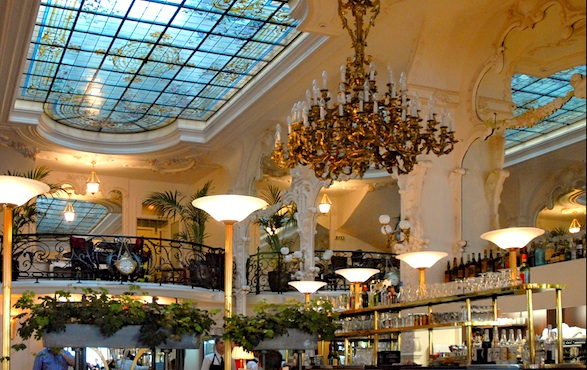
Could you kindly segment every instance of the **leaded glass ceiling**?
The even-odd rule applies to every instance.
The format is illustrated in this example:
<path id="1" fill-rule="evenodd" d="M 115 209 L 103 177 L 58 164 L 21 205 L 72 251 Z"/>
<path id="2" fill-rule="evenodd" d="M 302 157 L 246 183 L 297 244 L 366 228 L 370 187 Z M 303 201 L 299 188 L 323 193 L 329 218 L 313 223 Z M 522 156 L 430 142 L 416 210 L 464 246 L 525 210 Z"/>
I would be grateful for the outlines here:
<path id="1" fill-rule="evenodd" d="M 37 233 L 80 234 L 90 234 L 94 229 L 104 218 L 108 214 L 108 210 L 105 206 L 96 203 L 78 200 L 71 200 L 75 213 L 75 219 L 71 223 L 64 220 L 63 212 L 66 206 L 68 200 L 64 199 L 47 197 L 37 197 L 36 204 L 38 213 L 37 220 Z"/>
<path id="2" fill-rule="evenodd" d="M 20 99 L 43 103 L 45 113 L 55 121 L 67 126 L 83 130 L 107 133 L 135 133 L 161 129 L 177 119 L 206 121 L 217 112 L 299 35 L 295 29 L 296 21 L 290 18 L 287 1 L 255 0 L 151 0 L 43 0 L 39 10 L 23 75 L 20 81 Z"/>
<path id="3" fill-rule="evenodd" d="M 586 76 L 586 66 L 583 65 L 559 72 L 545 78 L 539 78 L 522 74 L 515 74 L 512 79 L 512 101 L 516 105 L 513 115 L 518 116 L 530 109 L 545 105 L 555 99 L 564 96 L 573 89 L 570 83 L 571 75 L 578 73 Z M 586 115 L 586 100 L 572 97 L 564 106 L 545 119 L 530 128 L 512 129 L 506 130 L 506 149 L 519 144 L 585 119 Z"/>

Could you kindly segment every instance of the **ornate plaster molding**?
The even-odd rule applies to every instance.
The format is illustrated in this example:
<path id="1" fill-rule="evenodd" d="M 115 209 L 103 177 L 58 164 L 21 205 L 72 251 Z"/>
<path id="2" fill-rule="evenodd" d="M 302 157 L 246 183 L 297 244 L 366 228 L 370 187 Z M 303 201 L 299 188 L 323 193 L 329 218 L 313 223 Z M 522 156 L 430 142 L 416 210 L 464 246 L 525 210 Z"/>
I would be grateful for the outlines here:
<path id="1" fill-rule="evenodd" d="M 428 160 L 418 162 L 413 171 L 406 175 L 392 175 L 397 181 L 399 188 L 399 193 L 401 197 L 401 218 L 406 219 L 410 221 L 410 239 L 405 252 L 418 251 L 427 248 L 428 240 L 423 238 L 423 232 L 421 209 L 422 190 L 427 170 L 432 166 L 432 162 Z"/>
<path id="2" fill-rule="evenodd" d="M 454 211 L 453 219 L 454 231 L 454 238 L 455 242 L 453 245 L 453 255 L 461 254 L 466 243 L 466 242 L 462 240 L 462 177 L 466 174 L 467 170 L 460 167 L 453 169 L 449 175 L 449 181 L 451 190 L 452 208 Z"/>
<path id="3" fill-rule="evenodd" d="M 501 195 L 503 188 L 504 181 L 509 177 L 510 173 L 508 170 L 502 169 L 495 169 L 490 172 L 485 181 L 485 194 L 489 207 L 489 223 L 491 229 L 500 229 L 499 218 L 499 205 L 501 201 Z"/>
<path id="4" fill-rule="evenodd" d="M 37 147 L 32 147 L 22 142 L 14 140 L 5 135 L 0 134 L 0 145 L 12 149 L 21 155 L 26 158 L 35 159 L 37 155 L 40 151 Z"/>

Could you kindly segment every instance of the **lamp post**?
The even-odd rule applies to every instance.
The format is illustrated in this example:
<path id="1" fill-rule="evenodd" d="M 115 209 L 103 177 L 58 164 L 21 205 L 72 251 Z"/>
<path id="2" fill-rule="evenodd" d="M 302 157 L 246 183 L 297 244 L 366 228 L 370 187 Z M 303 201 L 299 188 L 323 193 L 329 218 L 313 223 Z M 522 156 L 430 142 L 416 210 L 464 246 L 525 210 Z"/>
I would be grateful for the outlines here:
<path id="1" fill-rule="evenodd" d="M 512 227 L 510 228 L 499 229 L 487 232 L 481 235 L 482 239 L 490 241 L 497 245 L 498 247 L 509 251 L 510 280 L 513 285 L 517 279 L 517 269 L 516 250 L 524 247 L 533 239 L 541 235 L 545 232 L 543 229 L 532 227 Z"/>
<path id="2" fill-rule="evenodd" d="M 327 284 L 326 282 L 305 280 L 306 281 L 292 281 L 287 283 L 292 286 L 300 292 L 305 294 L 305 302 L 310 302 L 310 294 L 314 293 L 321 288 Z"/>
<path id="3" fill-rule="evenodd" d="M 371 268 L 347 268 L 345 269 L 339 269 L 334 272 L 341 275 L 351 283 L 351 288 L 354 289 L 354 309 L 360 308 L 360 295 L 361 285 L 372 276 L 380 272 L 380 270 Z"/>
<path id="4" fill-rule="evenodd" d="M 423 296 L 426 290 L 425 279 L 425 270 L 433 266 L 437 262 L 449 254 L 445 252 L 429 251 L 420 251 L 418 252 L 413 252 L 400 254 L 396 256 L 396 258 L 405 262 L 413 268 L 419 270 L 419 284 L 420 294 Z"/>
<path id="5" fill-rule="evenodd" d="M 203 210 L 216 220 L 225 224 L 225 262 L 224 285 L 224 309 L 226 317 L 232 317 L 233 249 L 233 224 L 241 221 L 255 211 L 268 205 L 264 200 L 255 197 L 238 195 L 215 195 L 195 199 L 191 204 L 195 207 Z M 225 340 L 224 366 L 225 370 L 232 370 L 232 346 L 230 340 Z"/>
<path id="6" fill-rule="evenodd" d="M 11 317 L 10 313 L 11 309 L 12 273 L 12 234 L 13 208 L 22 205 L 35 196 L 48 192 L 50 188 L 48 185 L 39 181 L 27 178 L 15 176 L 0 176 L 0 200 L 4 213 L 3 238 L 2 249 L 3 247 L 3 258 L 2 265 L 3 269 L 2 278 L 2 291 L 3 295 L 2 304 L 2 357 L 6 360 L 2 362 L 2 370 L 10 370 L 10 362 L 7 358 L 10 356 L 11 340 Z"/>

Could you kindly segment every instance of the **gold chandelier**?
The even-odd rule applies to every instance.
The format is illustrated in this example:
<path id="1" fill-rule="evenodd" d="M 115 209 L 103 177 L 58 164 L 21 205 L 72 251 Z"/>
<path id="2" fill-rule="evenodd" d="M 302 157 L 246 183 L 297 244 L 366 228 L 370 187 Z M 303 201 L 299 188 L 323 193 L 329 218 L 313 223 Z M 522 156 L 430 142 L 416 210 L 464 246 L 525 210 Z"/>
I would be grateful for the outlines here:
<path id="1" fill-rule="evenodd" d="M 380 10 L 380 0 L 339 0 L 338 11 L 344 29 L 348 29 L 355 53 L 354 59 L 348 58 L 346 65 L 341 67 L 341 81 L 338 92 L 333 94 L 328 90 L 326 71 L 322 75 L 322 89 L 314 79 L 312 90 L 306 91 L 306 100 L 294 104 L 291 115 L 288 119 L 288 138 L 286 147 L 281 140 L 281 125 L 277 125 L 272 158 L 278 168 L 293 168 L 299 164 L 310 165 L 319 179 L 344 180 L 353 175 L 362 178 L 368 168 L 383 169 L 390 173 L 406 174 L 412 171 L 419 154 L 432 152 L 438 156 L 450 153 L 456 143 L 450 114 L 441 118 L 442 123 L 437 120 L 433 97 L 429 98 L 429 113 L 425 123 L 420 116 L 418 95 L 408 98 L 405 77 L 402 73 L 397 87 L 388 66 L 389 79 L 385 93 L 378 93 L 375 78 L 376 74 L 371 56 L 365 56 L 366 38 Z M 354 30 L 348 26 L 352 22 L 355 26 Z M 369 16 L 368 22 L 363 21 Z"/>

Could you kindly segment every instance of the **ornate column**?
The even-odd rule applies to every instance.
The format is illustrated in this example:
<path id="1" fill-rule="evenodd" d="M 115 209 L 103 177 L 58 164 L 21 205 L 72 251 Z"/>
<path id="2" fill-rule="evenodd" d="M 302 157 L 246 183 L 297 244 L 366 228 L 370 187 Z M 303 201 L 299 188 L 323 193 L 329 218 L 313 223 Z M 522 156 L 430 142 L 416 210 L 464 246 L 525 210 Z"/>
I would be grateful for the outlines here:
<path id="1" fill-rule="evenodd" d="M 413 171 L 406 175 L 399 176 L 395 174 L 391 175 L 398 180 L 397 181 L 401 198 L 401 216 L 402 220 L 409 220 L 411 225 L 410 232 L 410 239 L 405 251 L 413 252 L 422 250 L 429 241 L 422 238 L 423 233 L 421 209 L 420 204 L 422 193 L 422 189 L 426 173 L 432 162 L 427 160 L 423 160 L 416 164 Z"/>
<path id="2" fill-rule="evenodd" d="M 306 279 L 313 280 L 314 276 L 310 268 L 314 268 L 314 236 L 316 232 L 316 221 L 318 196 L 321 188 L 330 186 L 331 181 L 327 180 L 320 180 L 316 178 L 313 171 L 309 167 L 299 165 L 291 170 L 292 182 L 290 189 L 283 194 L 283 203 L 288 204 L 295 201 L 297 208 L 296 218 L 298 225 L 298 232 L 300 239 L 300 249 L 303 254 L 304 275 Z"/>
<path id="3" fill-rule="evenodd" d="M 250 239 L 249 236 L 250 224 L 256 217 L 255 212 L 244 220 L 236 224 L 235 225 L 233 235 L 233 255 L 235 264 L 233 293 L 234 299 L 233 308 L 233 312 L 239 314 L 246 314 L 246 294 L 250 291 L 250 287 L 247 285 L 246 274 L 246 261 L 248 256 L 247 249 L 247 245 Z"/>
<path id="4" fill-rule="evenodd" d="M 449 181 L 452 193 L 452 199 L 454 214 L 454 231 L 455 229 L 454 238 L 455 242 L 452 249 L 453 255 L 457 255 L 461 254 L 466 243 L 463 239 L 462 230 L 462 177 L 467 173 L 466 169 L 460 167 L 454 169 L 449 176 Z"/>

